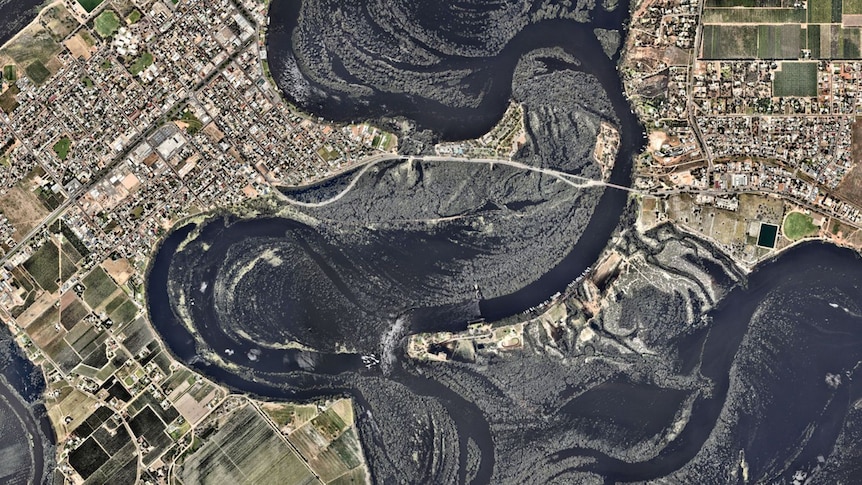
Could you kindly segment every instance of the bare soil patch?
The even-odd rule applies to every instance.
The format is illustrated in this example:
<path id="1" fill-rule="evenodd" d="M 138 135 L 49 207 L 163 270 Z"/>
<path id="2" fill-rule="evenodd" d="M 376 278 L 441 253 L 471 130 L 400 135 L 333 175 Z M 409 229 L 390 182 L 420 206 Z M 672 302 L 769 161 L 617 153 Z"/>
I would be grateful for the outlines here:
<path id="1" fill-rule="evenodd" d="M 48 216 L 49 212 L 42 204 L 34 193 L 27 190 L 21 187 L 14 187 L 6 194 L 0 198 L 0 210 L 8 219 L 10 224 L 17 230 L 12 237 L 16 242 L 20 242 L 23 238 L 29 232 Z"/>

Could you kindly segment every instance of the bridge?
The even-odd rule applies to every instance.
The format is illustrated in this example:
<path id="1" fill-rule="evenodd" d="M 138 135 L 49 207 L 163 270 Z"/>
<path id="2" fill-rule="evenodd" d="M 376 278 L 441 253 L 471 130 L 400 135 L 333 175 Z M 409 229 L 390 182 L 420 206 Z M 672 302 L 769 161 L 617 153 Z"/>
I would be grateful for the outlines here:
<path id="1" fill-rule="evenodd" d="M 645 192 L 625 186 L 581 176 L 554 169 L 538 167 L 512 160 L 488 158 L 469 158 L 445 156 L 403 156 L 392 154 L 379 154 L 350 167 L 344 171 L 360 168 L 348 185 L 342 191 L 330 198 L 319 202 L 305 202 L 294 200 L 284 195 L 284 199 L 290 204 L 301 207 L 318 208 L 337 202 L 351 191 L 366 172 L 372 167 L 379 163 L 386 161 L 400 160 L 405 158 L 409 161 L 450 162 L 457 163 L 484 164 L 492 169 L 496 165 L 500 165 L 543 174 L 553 177 L 567 184 L 577 188 L 604 187 L 642 195 L 649 195 Z M 343 172 L 329 177 L 325 180 L 340 176 Z"/>

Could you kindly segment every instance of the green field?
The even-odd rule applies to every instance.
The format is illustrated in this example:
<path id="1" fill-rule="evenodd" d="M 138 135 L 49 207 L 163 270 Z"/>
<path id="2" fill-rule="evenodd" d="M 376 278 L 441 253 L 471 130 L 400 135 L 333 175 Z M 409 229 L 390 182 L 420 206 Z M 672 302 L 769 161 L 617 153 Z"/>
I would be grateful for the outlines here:
<path id="1" fill-rule="evenodd" d="M 780 71 L 776 71 L 773 83 L 773 91 L 775 96 L 782 97 L 786 96 L 793 97 L 812 97 L 817 95 L 817 62 L 782 62 Z"/>
<path id="2" fill-rule="evenodd" d="M 83 318 L 88 314 L 88 311 L 78 298 L 75 298 L 72 303 L 67 306 L 66 309 L 62 310 L 61 317 L 61 323 L 66 330 L 70 330 L 72 328 Z"/>
<path id="3" fill-rule="evenodd" d="M 138 9 L 134 9 L 126 18 L 126 22 L 130 25 L 137 23 L 142 17 L 141 13 Z"/>
<path id="4" fill-rule="evenodd" d="M 204 445 L 188 458 L 177 472 L 183 484 L 220 485 L 230 483 L 316 484 L 321 483 L 312 473 L 296 452 L 283 441 L 252 406 L 247 406 L 234 414 L 226 424 L 207 440 Z"/>
<path id="5" fill-rule="evenodd" d="M 111 278 L 98 266 L 86 276 L 82 281 L 85 287 L 83 294 L 84 301 L 92 308 L 95 309 L 100 305 L 112 294 L 116 291 L 117 287 Z"/>
<path id="6" fill-rule="evenodd" d="M 105 312 L 109 314 L 117 310 L 121 305 L 125 303 L 129 299 L 124 294 L 120 294 L 113 299 L 107 304 L 105 306 Z"/>
<path id="7" fill-rule="evenodd" d="M 330 162 L 338 159 L 342 157 L 341 153 L 329 145 L 325 145 L 317 150 L 317 154 L 325 161 Z"/>
<path id="8" fill-rule="evenodd" d="M 61 259 L 61 253 L 57 245 L 53 242 L 48 242 L 33 254 L 24 264 L 25 269 L 31 274 L 36 282 L 45 290 L 49 292 L 53 292 L 57 290 L 59 280 L 65 281 L 77 271 L 75 264 L 71 258 L 64 255 Z"/>
<path id="9" fill-rule="evenodd" d="M 757 28 L 757 57 L 761 59 L 796 59 L 800 57 L 802 47 L 804 40 L 804 33 L 799 25 L 759 25 Z"/>
<path id="10" fill-rule="evenodd" d="M 130 300 L 126 299 L 121 305 L 112 312 L 108 312 L 111 319 L 116 325 L 123 325 L 131 321 L 137 315 L 138 309 L 136 305 Z"/>
<path id="11" fill-rule="evenodd" d="M 783 226 L 783 232 L 786 237 L 791 240 L 797 240 L 815 233 L 820 229 L 813 224 L 812 218 L 809 216 L 799 212 L 791 212 L 785 218 Z"/>
<path id="12" fill-rule="evenodd" d="M 6 81 L 12 82 L 17 80 L 17 70 L 15 65 L 6 65 L 3 69 L 3 76 Z"/>
<path id="13" fill-rule="evenodd" d="M 51 73 L 45 66 L 42 62 L 36 60 L 30 64 L 25 68 L 25 72 L 27 76 L 31 81 L 37 85 L 41 85 L 50 77 Z"/>
<path id="14" fill-rule="evenodd" d="M 88 13 L 93 11 L 97 6 L 101 4 L 103 0 L 78 0 L 78 2 Z"/>
<path id="15" fill-rule="evenodd" d="M 724 25 L 713 25 L 709 24 L 703 26 L 703 47 L 702 58 L 707 59 L 751 59 L 756 57 L 757 51 L 758 29 L 755 25 L 736 26 Z"/>
<path id="16" fill-rule="evenodd" d="M 94 20 L 94 27 L 97 33 L 103 38 L 109 37 L 116 32 L 120 25 L 120 20 L 117 14 L 112 10 L 105 10 Z"/>
<path id="17" fill-rule="evenodd" d="M 145 69 L 152 65 L 154 61 L 152 54 L 148 52 L 143 52 L 132 64 L 129 69 L 132 75 L 137 75 Z"/>
<path id="18" fill-rule="evenodd" d="M 8 114 L 12 112 L 19 104 L 16 97 L 20 90 L 17 85 L 13 84 L 0 95 L 0 107 L 4 112 Z"/>
<path id="19" fill-rule="evenodd" d="M 860 56 L 860 30 L 857 28 L 843 28 L 839 25 L 833 25 L 831 26 L 821 26 L 821 33 L 822 57 L 836 59 L 858 59 Z M 827 38 L 829 42 L 824 43 L 823 37 Z M 829 51 L 824 51 L 828 45 Z"/>
<path id="20" fill-rule="evenodd" d="M 843 0 L 842 5 L 842 13 L 845 15 L 855 15 L 862 14 L 862 0 Z"/>
<path id="21" fill-rule="evenodd" d="M 808 25 L 806 30 L 807 40 L 807 47 L 811 52 L 811 57 L 816 59 L 821 57 L 820 30 L 820 25 Z"/>
<path id="22" fill-rule="evenodd" d="M 83 29 L 78 32 L 78 34 L 81 38 L 89 47 L 93 47 L 95 45 L 96 41 L 90 33 L 90 32 L 85 29 Z"/>
<path id="23" fill-rule="evenodd" d="M 769 23 L 791 23 L 800 24 L 806 22 L 806 12 L 804 9 L 782 8 L 709 8 L 704 10 L 703 19 L 703 23 L 752 23 L 756 24 Z"/>
<path id="24" fill-rule="evenodd" d="M 71 141 L 68 137 L 64 136 L 53 145 L 53 150 L 57 156 L 60 160 L 65 161 L 71 148 Z"/>
<path id="25" fill-rule="evenodd" d="M 831 21 L 832 0 L 813 0 L 808 2 L 808 23 L 830 23 Z"/>
<path id="26" fill-rule="evenodd" d="M 354 429 L 349 429 L 335 440 L 311 461 L 309 463 L 324 481 L 329 482 L 355 468 L 361 466 L 361 446 L 359 442 L 358 437 Z"/>

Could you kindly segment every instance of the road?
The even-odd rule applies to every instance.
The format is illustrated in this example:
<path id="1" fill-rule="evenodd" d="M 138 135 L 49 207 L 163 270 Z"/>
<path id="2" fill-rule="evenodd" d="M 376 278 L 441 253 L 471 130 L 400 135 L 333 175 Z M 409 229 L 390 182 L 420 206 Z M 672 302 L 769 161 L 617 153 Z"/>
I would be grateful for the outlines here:
<path id="1" fill-rule="evenodd" d="M 705 142 L 702 134 L 695 118 L 695 114 L 697 110 L 693 98 L 693 88 L 694 84 L 693 73 L 693 67 L 698 56 L 703 34 L 703 23 L 699 20 L 697 23 L 694 43 L 692 51 L 692 58 L 689 63 L 687 79 L 687 103 L 688 107 L 687 111 L 689 116 L 688 121 L 691 128 L 702 150 L 702 154 L 707 162 L 708 172 L 711 173 L 713 168 L 713 158 L 708 145 Z M 702 20 L 704 5 L 706 0 L 699 0 L 697 18 Z"/>
<path id="2" fill-rule="evenodd" d="M 584 177 L 553 169 L 532 166 L 521 162 L 503 159 L 479 158 L 463 158 L 444 156 L 414 156 L 406 157 L 390 154 L 383 154 L 371 157 L 349 168 L 354 169 L 361 164 L 362 168 L 342 191 L 328 199 L 318 202 L 306 202 L 298 201 L 286 196 L 282 197 L 290 204 L 301 207 L 314 208 L 324 207 L 338 201 L 348 194 L 356 185 L 361 177 L 373 166 L 380 162 L 407 158 L 411 161 L 422 161 L 468 163 L 490 165 L 493 169 L 493 165 L 503 165 L 523 170 L 545 174 L 558 179 L 569 185 L 577 188 L 598 187 L 602 186 L 647 196 L 645 192 L 629 187 Z M 328 180 L 341 175 L 337 174 L 323 180 Z"/>

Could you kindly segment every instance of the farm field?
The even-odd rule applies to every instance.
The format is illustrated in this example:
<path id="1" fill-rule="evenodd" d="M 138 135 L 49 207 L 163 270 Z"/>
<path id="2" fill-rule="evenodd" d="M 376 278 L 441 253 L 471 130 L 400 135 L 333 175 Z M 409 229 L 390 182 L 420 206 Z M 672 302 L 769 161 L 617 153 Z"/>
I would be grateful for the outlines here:
<path id="1" fill-rule="evenodd" d="M 773 91 L 775 96 L 808 97 L 817 95 L 817 62 L 782 62 L 780 70 L 775 73 L 775 78 L 773 82 Z"/>
<path id="2" fill-rule="evenodd" d="M 703 28 L 703 46 L 702 57 L 706 59 L 744 59 L 756 57 L 758 34 L 757 26 L 751 25 L 742 26 L 716 25 L 706 24 Z"/>
<path id="3" fill-rule="evenodd" d="M 90 307 L 94 309 L 98 307 L 110 296 L 117 290 L 117 287 L 107 274 L 100 268 L 96 268 L 87 275 L 82 281 L 85 287 L 85 290 L 82 295 L 84 300 Z"/>
<path id="4" fill-rule="evenodd" d="M 700 57 L 704 59 L 727 60 L 760 59 L 778 60 L 815 59 L 858 59 L 862 53 L 862 0 L 810 0 L 804 8 L 786 0 L 708 0 L 702 16 L 703 26 Z"/>
<path id="5" fill-rule="evenodd" d="M 184 484 L 246 484 L 265 483 L 322 484 L 303 461 L 275 432 L 253 406 L 247 406 L 235 413 L 232 419 L 187 460 L 179 471 L 179 476 Z"/>

